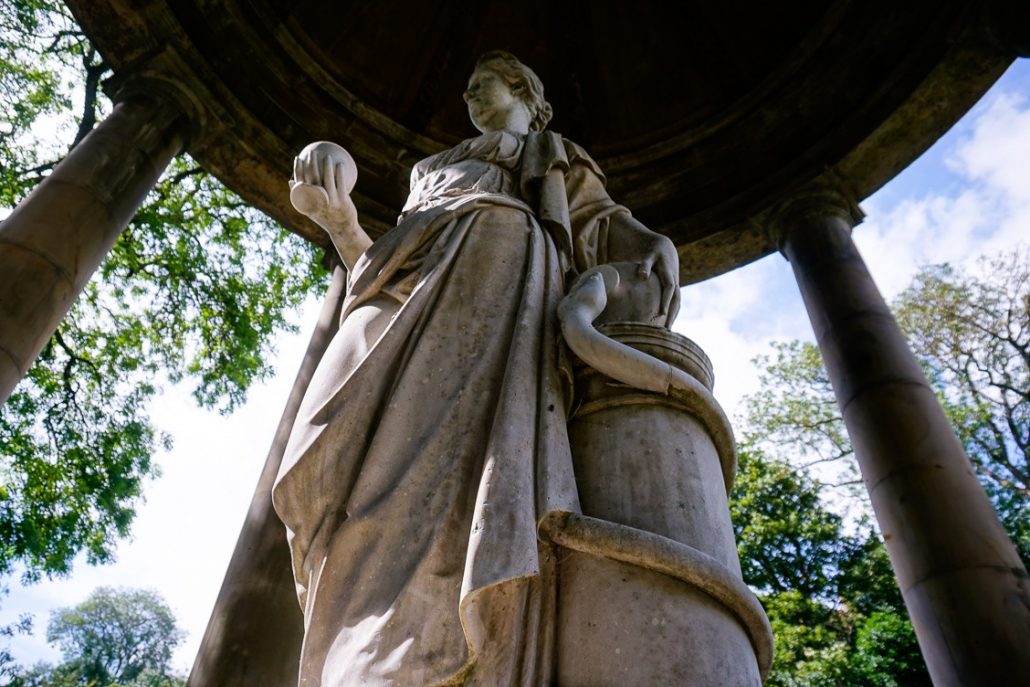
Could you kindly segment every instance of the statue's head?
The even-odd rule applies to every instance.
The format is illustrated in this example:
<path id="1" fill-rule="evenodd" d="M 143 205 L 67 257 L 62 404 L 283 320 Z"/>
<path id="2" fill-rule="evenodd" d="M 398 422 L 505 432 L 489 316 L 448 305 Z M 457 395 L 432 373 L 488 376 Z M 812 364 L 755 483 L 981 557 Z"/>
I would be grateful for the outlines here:
<path id="1" fill-rule="evenodd" d="M 552 117 L 552 108 L 544 98 L 543 84 L 535 73 L 511 54 L 504 51 L 489 51 L 478 59 L 467 89 L 464 94 L 473 123 L 481 132 L 503 127 L 497 124 L 500 119 L 511 115 L 513 109 L 524 108 L 530 131 L 542 131 Z"/>

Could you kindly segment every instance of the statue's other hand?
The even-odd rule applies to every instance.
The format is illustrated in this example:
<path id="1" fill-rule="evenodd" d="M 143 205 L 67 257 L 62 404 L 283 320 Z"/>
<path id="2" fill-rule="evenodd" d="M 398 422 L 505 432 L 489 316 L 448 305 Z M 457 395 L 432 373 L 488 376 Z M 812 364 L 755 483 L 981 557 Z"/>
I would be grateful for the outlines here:
<path id="1" fill-rule="evenodd" d="M 679 259 L 674 244 L 665 236 L 655 233 L 651 233 L 652 239 L 638 265 L 638 277 L 642 279 L 648 279 L 653 271 L 657 274 L 662 290 L 660 315 L 665 317 L 666 326 L 671 327 L 678 313 L 680 297 L 678 282 Z"/>

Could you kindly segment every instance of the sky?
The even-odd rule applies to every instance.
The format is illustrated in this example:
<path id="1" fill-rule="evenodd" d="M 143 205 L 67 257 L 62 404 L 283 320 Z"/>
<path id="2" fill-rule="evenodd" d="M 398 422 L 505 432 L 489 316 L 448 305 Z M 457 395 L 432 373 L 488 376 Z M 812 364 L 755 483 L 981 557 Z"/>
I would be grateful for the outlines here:
<path id="1" fill-rule="evenodd" d="M 158 456 L 163 475 L 149 483 L 130 538 L 118 546 L 115 563 L 93 568 L 80 558 L 69 576 L 24 587 L 11 579 L 9 596 L 0 602 L 0 625 L 28 612 L 35 618 L 35 633 L 11 640 L 11 652 L 23 664 L 59 660 L 59 653 L 44 640 L 49 612 L 81 602 L 99 585 L 156 589 L 168 602 L 187 636 L 174 655 L 174 667 L 185 674 L 191 666 L 284 404 L 317 316 L 319 304 L 311 300 L 296 316 L 301 333 L 279 339 L 274 378 L 250 390 L 248 403 L 228 418 L 195 408 L 186 388 L 169 386 L 152 409 L 151 417 L 176 440 L 173 449 Z M 903 289 L 920 266 L 944 262 L 974 270 L 977 257 L 1030 242 L 1030 59 L 1017 62 L 958 124 L 894 180 L 862 203 L 867 219 L 854 232 L 855 240 L 885 298 L 890 299 Z M 742 397 L 756 390 L 757 370 L 749 361 L 768 351 L 772 340 L 812 339 L 810 327 L 787 260 L 775 255 L 682 291 L 682 307 L 674 329 L 694 340 L 710 355 L 715 371 L 715 395 L 733 418 L 739 411 Z"/>

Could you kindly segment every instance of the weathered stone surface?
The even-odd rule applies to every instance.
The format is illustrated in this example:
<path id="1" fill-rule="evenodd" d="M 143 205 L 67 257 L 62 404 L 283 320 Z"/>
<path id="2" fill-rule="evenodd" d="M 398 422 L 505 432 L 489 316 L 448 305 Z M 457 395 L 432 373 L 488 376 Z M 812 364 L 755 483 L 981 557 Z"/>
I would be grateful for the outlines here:
<path id="1" fill-rule="evenodd" d="M 602 326 L 596 340 L 572 330 L 590 327 L 590 321 L 627 313 L 646 321 L 652 308 L 633 293 L 649 286 L 645 280 L 628 290 L 606 276 L 606 298 L 598 298 L 601 280 L 586 273 L 559 309 L 566 341 L 579 356 L 590 363 L 577 366 L 577 400 L 569 431 L 582 516 L 550 517 L 540 526 L 545 535 L 563 547 L 559 556 L 557 645 L 558 685 L 672 684 L 690 686 L 758 686 L 772 659 L 771 632 L 761 608 L 742 580 L 727 503 L 733 473 L 732 434 L 709 391 L 712 371 L 705 355 L 690 341 L 656 326 L 615 322 Z M 624 342 L 649 350 L 649 356 L 630 356 Z M 688 374 L 692 382 L 668 372 L 670 363 Z"/>
<path id="2" fill-rule="evenodd" d="M 0 403 L 7 398 L 59 324 L 76 298 L 172 157 L 182 148 L 187 125 L 177 104 L 163 95 L 135 91 L 117 102 L 113 110 L 0 225 L 0 348 L 15 364 L 19 374 L 0 374 Z"/>
<path id="3" fill-rule="evenodd" d="M 570 425 L 570 434 L 579 495 L 583 513 L 658 534 L 706 552 L 739 576 L 740 570 L 730 520 L 720 458 L 707 429 L 682 405 L 665 395 L 641 393 L 624 388 L 601 399 L 585 399 Z"/>
<path id="4" fill-rule="evenodd" d="M 1030 590 L 1027 573 L 974 474 L 969 461 L 852 242 L 844 197 L 839 208 L 805 206 L 804 195 L 775 220 L 814 326 L 871 500 L 925 659 L 935 685 L 997 685 L 1030 674 Z"/>
<path id="5" fill-rule="evenodd" d="M 625 274 L 611 310 L 658 323 L 656 341 L 677 312 L 677 259 L 671 241 L 646 229 L 606 194 L 597 166 L 580 147 L 544 130 L 551 113 L 538 78 L 507 53 L 489 53 L 479 60 L 464 95 L 472 121 L 483 134 L 415 165 L 410 196 L 397 227 L 365 250 L 351 250 L 368 241 L 332 153 L 300 155 L 293 183 L 320 189 L 313 204 L 299 203 L 333 238 L 345 263 L 353 265 L 342 323 L 310 379 L 271 494 L 289 534 L 297 593 L 305 615 L 305 636 L 300 658 L 300 684 L 324 687 L 363 684 L 549 684 L 565 646 L 555 576 L 565 536 L 580 530 L 559 527 L 554 517 L 581 511 L 569 441 L 556 315 L 566 269 L 613 261 L 603 274 Z M 671 502 L 636 508 L 634 524 L 676 537 L 644 531 L 623 538 L 630 546 L 618 561 L 642 566 L 641 587 L 616 603 L 627 620 L 638 612 L 627 601 L 675 579 L 671 597 L 650 604 L 676 603 L 673 625 L 652 637 L 666 643 L 687 624 L 692 598 L 703 595 L 695 637 L 703 645 L 707 635 L 728 638 L 705 666 L 739 665 L 731 684 L 753 685 L 771 657 L 767 621 L 741 580 L 725 501 L 734 463 L 732 432 L 709 392 L 710 369 L 696 378 L 637 352 L 633 366 L 641 387 L 672 395 L 672 416 L 653 415 L 654 403 L 626 419 L 644 418 L 640 427 L 625 425 L 619 435 L 639 451 L 641 486 L 664 486 Z M 684 432 L 684 451 L 657 457 L 663 430 Z M 593 503 L 619 497 L 590 479 Z M 705 356 L 687 346 L 674 357 L 704 366 Z M 694 669 L 690 683 L 700 685 L 712 675 Z M 684 671 L 671 666 L 652 675 L 671 677 Z M 595 294 L 577 286 L 569 301 Z M 542 540 L 537 533 L 543 519 L 552 525 Z M 670 647 L 676 667 L 688 662 Z M 654 629 L 650 605 L 644 630 Z M 630 501 L 645 494 L 629 490 Z"/>
<path id="6" fill-rule="evenodd" d="M 741 625 L 728 613 L 726 607 L 704 592 L 667 575 L 640 566 L 574 552 L 563 553 L 560 571 L 558 668 L 556 684 L 565 687 L 624 687 L 628 685 L 676 685 L 686 687 L 757 687 L 761 682 L 753 648 Z"/>

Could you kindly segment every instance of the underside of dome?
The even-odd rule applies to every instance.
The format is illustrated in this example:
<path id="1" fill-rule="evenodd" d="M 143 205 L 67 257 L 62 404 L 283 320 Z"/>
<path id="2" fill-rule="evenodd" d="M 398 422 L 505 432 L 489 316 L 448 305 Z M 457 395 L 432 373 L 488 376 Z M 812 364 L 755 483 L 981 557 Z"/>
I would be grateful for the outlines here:
<path id="1" fill-rule="evenodd" d="M 490 49 L 510 50 L 539 74 L 556 113 L 550 127 L 588 149 L 606 173 L 611 195 L 652 228 L 671 237 L 681 250 L 683 283 L 710 277 L 775 250 L 762 215 L 795 189 L 818 178 L 830 178 L 860 200 L 891 178 L 949 128 L 1002 72 L 1013 58 L 993 43 L 980 3 L 882 0 L 790 3 L 546 2 L 542 0 L 461 2 L 250 0 L 72 0 L 69 5 L 119 78 L 161 79 L 186 94 L 197 122 L 188 152 L 243 197 L 304 238 L 327 246 L 325 235 L 290 207 L 286 183 L 293 157 L 307 142 L 336 140 L 353 154 L 361 171 L 354 197 L 367 229 L 375 235 L 391 226 L 405 199 L 411 165 L 421 158 L 474 135 L 461 95 L 477 56 Z"/>

